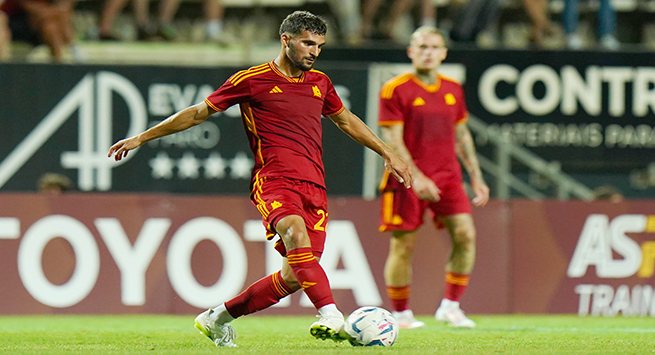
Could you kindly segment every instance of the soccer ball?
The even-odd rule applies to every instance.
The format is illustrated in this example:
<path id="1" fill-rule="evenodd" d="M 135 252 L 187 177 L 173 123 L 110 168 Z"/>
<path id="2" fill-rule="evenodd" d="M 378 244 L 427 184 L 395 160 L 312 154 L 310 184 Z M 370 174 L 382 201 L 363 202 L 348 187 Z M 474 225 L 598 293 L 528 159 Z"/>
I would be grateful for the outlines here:
<path id="1" fill-rule="evenodd" d="M 379 307 L 361 307 L 353 312 L 346 318 L 345 331 L 350 337 L 349 341 L 354 346 L 389 346 L 393 345 L 397 338 L 399 330 L 396 320 L 389 311 Z"/>

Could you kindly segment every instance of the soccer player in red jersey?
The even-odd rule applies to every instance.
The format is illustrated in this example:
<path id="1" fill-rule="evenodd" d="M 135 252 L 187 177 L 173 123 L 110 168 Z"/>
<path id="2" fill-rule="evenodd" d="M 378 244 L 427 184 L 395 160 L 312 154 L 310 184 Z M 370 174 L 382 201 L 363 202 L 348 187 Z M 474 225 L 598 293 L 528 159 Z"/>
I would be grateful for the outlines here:
<path id="1" fill-rule="evenodd" d="M 234 104 L 240 104 L 243 122 L 255 160 L 251 182 L 251 199 L 261 213 L 270 238 L 279 237 L 274 247 L 284 256 L 281 270 L 256 282 L 238 296 L 214 308 L 201 313 L 196 319 L 195 326 L 219 346 L 236 346 L 233 342 L 235 334 L 230 322 L 236 318 L 270 307 L 286 296 L 300 289 L 304 291 L 322 316 L 310 326 L 310 332 L 315 338 L 340 340 L 345 318 L 335 305 L 326 274 L 318 262 L 323 251 L 327 218 L 327 203 L 322 156 L 322 137 L 321 115 L 329 117 L 343 132 L 383 157 L 387 171 L 409 189 L 412 177 L 410 168 L 356 116 L 344 107 L 331 82 L 325 74 L 312 68 L 325 42 L 326 24 L 321 18 L 305 11 L 295 11 L 284 20 L 280 28 L 281 52 L 275 60 L 234 74 L 216 91 L 203 102 L 180 111 L 139 135 L 119 141 L 110 148 L 109 155 L 120 161 L 130 151 L 150 140 L 187 129 L 202 122 L 215 112 L 224 110 Z"/>
<path id="2" fill-rule="evenodd" d="M 408 305 L 410 294 L 412 253 L 425 211 L 429 209 L 437 227 L 445 226 L 452 238 L 453 249 L 446 267 L 446 286 L 445 295 L 435 315 L 437 320 L 449 323 L 457 327 L 474 327 L 475 323 L 464 315 L 459 306 L 459 301 L 468 284 L 475 257 L 475 230 L 471 214 L 471 207 L 462 182 L 462 173 L 457 157 L 461 160 L 468 173 L 474 193 L 473 205 L 484 206 L 489 199 L 489 190 L 483 178 L 476 155 L 471 134 L 466 126 L 467 112 L 462 88 L 459 84 L 437 73 L 438 68 L 447 55 L 445 36 L 437 29 L 432 27 L 421 27 L 413 33 L 407 52 L 415 71 L 392 78 L 381 89 L 379 122 L 384 140 L 402 158 L 410 165 L 415 179 L 411 190 L 407 190 L 385 175 L 381 185 L 382 196 L 381 231 L 392 231 L 389 253 L 384 272 L 388 295 L 392 302 L 395 316 L 403 328 L 413 328 L 423 326 L 423 322 L 417 321 Z"/>

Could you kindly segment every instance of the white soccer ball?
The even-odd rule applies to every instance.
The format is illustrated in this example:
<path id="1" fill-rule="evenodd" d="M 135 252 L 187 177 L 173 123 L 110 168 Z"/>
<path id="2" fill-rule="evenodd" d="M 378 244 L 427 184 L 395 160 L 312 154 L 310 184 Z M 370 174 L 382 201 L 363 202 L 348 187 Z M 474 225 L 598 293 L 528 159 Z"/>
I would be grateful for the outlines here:
<path id="1" fill-rule="evenodd" d="M 398 336 L 399 328 L 395 319 L 388 310 L 378 307 L 361 307 L 350 314 L 346 319 L 345 330 L 350 337 L 349 341 L 354 346 L 390 346 L 394 344 Z"/>

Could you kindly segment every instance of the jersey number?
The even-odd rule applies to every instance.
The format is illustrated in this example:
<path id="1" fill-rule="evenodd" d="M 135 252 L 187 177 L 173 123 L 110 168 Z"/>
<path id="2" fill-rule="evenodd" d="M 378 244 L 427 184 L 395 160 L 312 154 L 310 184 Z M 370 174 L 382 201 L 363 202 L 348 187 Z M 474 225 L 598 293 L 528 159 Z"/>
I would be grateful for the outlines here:
<path id="1" fill-rule="evenodd" d="M 318 231 L 326 231 L 326 229 L 324 223 L 326 224 L 326 220 L 328 216 L 328 213 L 323 210 L 319 210 L 318 209 L 317 214 L 321 216 L 320 220 L 315 224 L 314 229 Z"/>

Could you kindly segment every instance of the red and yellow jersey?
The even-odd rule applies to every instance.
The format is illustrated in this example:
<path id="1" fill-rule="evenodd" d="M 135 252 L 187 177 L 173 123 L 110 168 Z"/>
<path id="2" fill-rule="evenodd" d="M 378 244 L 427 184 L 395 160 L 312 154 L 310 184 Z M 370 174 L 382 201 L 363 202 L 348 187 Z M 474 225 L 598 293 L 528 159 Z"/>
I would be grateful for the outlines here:
<path id="1" fill-rule="evenodd" d="M 397 124 L 404 125 L 404 142 L 418 168 L 435 182 L 438 186 L 453 183 L 461 184 L 462 174 L 456 153 L 455 125 L 466 121 L 468 117 L 463 91 L 460 84 L 439 74 L 435 84 L 431 85 L 426 85 L 410 72 L 395 77 L 385 83 L 380 92 L 379 121 L 379 126 L 389 126 Z M 382 188 L 388 187 L 393 189 L 394 179 L 390 178 L 382 182 Z"/>
<path id="2" fill-rule="evenodd" d="M 322 133 L 321 116 L 331 116 L 339 114 L 345 109 L 330 80 L 324 73 L 316 70 L 305 72 L 298 78 L 288 77 L 278 70 L 275 64 L 271 62 L 257 66 L 238 72 L 228 79 L 221 87 L 208 97 L 205 101 L 215 111 L 223 111 L 235 104 L 239 104 L 243 122 L 255 160 L 252 176 L 253 187 L 256 178 L 281 177 L 311 182 L 324 187 L 324 168 L 322 160 Z"/>

